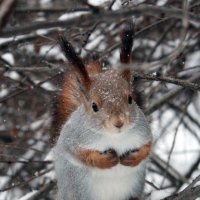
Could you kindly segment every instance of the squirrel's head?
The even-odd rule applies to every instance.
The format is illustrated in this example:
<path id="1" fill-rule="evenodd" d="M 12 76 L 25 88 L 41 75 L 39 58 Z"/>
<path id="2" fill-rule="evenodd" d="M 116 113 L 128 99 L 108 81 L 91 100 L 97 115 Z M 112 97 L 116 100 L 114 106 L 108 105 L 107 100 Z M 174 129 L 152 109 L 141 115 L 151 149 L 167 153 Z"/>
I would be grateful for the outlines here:
<path id="1" fill-rule="evenodd" d="M 70 43 L 61 36 L 60 41 L 61 47 L 66 57 L 70 63 L 71 68 L 71 75 L 69 84 L 74 94 L 70 90 L 69 94 L 73 100 L 78 105 L 84 104 L 85 111 L 89 118 L 99 127 L 105 129 L 106 132 L 111 133 L 119 133 L 131 126 L 133 122 L 135 114 L 137 107 L 135 103 L 135 96 L 133 90 L 131 78 L 132 73 L 130 68 L 124 68 L 125 64 L 130 64 L 131 51 L 133 43 L 133 39 L 134 29 L 132 23 L 127 23 L 122 33 L 121 38 L 121 43 L 120 60 L 123 66 L 122 69 L 114 69 L 102 70 L 100 63 L 91 63 L 85 66 L 81 58 L 78 57 Z"/>
<path id="2" fill-rule="evenodd" d="M 95 121 L 100 123 L 105 130 L 110 133 L 116 132 L 120 132 L 129 127 L 132 123 L 133 117 L 133 113 L 136 105 L 135 105 L 133 97 L 131 84 L 129 79 L 127 80 L 124 76 L 123 71 L 121 72 L 117 70 L 112 69 L 101 73 L 95 76 L 89 92 L 89 100 L 86 106 L 89 113 Z"/>

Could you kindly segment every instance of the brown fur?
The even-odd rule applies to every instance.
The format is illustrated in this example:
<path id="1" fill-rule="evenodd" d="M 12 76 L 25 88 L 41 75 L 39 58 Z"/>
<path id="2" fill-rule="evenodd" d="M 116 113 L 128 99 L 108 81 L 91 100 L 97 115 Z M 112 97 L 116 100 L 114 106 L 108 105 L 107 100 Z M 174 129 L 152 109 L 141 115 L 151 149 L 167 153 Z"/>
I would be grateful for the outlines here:
<path id="1" fill-rule="evenodd" d="M 76 100 L 78 99 L 76 96 L 78 91 L 77 90 L 77 83 L 74 72 L 72 71 L 71 71 L 64 76 L 62 89 L 61 90 L 57 97 L 57 103 L 56 101 L 54 116 L 52 124 L 52 132 L 50 140 L 50 144 L 54 146 L 56 142 L 60 134 L 60 133 L 62 126 L 68 119 L 71 114 L 77 107 L 80 103 Z"/>
<path id="2" fill-rule="evenodd" d="M 141 147 L 138 151 L 134 152 L 129 152 L 123 156 L 121 157 L 120 162 L 122 165 L 129 166 L 133 167 L 138 165 L 138 164 L 149 156 L 151 149 L 151 142 L 150 142 L 146 144 Z"/>
<path id="3" fill-rule="evenodd" d="M 124 79 L 128 81 L 128 82 L 131 81 L 132 75 L 131 70 L 129 69 L 124 69 L 126 70 L 122 71 L 122 75 Z"/>
<path id="4" fill-rule="evenodd" d="M 89 75 L 90 78 L 91 76 L 91 78 L 96 75 L 102 72 L 102 68 L 100 63 L 98 61 L 94 61 L 92 62 L 91 62 L 86 65 L 86 69 Z"/>
<path id="5" fill-rule="evenodd" d="M 75 154 L 76 158 L 83 163 L 88 166 L 92 167 L 96 167 L 102 169 L 110 168 L 118 164 L 119 163 L 119 159 L 116 153 L 117 152 L 111 151 L 104 153 L 102 153 L 98 151 L 93 150 L 81 149 L 75 152 Z"/>

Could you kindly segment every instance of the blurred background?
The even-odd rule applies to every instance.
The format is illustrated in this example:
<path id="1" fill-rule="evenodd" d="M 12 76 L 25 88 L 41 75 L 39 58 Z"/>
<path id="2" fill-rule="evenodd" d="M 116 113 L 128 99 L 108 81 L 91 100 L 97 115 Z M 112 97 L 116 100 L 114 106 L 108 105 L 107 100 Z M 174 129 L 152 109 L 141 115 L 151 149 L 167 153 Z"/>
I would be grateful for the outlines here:
<path id="1" fill-rule="evenodd" d="M 1 0 L 0 5 L 0 200 L 31 199 L 55 199 L 56 187 L 56 182 L 54 177 L 52 159 L 50 155 L 51 146 L 49 142 L 50 135 L 53 103 L 61 85 L 63 74 L 68 67 L 59 48 L 57 40 L 59 34 L 63 35 L 73 44 L 77 53 L 85 59 L 100 60 L 104 68 L 112 66 L 119 67 L 119 56 L 120 34 L 123 22 L 129 19 L 135 23 L 135 29 L 134 44 L 132 54 L 132 66 L 135 72 L 134 79 L 143 97 L 144 103 L 143 110 L 151 126 L 154 137 L 154 148 L 148 166 L 145 189 L 145 199 L 161 199 L 184 190 L 185 194 L 190 194 L 186 199 L 196 199 L 200 194 L 200 188 L 193 183 L 190 187 L 195 187 L 193 193 L 186 187 L 197 177 L 195 184 L 199 179 L 200 169 L 200 44 L 200 0 L 192 0 L 89 0 L 34 0 L 30 1 L 22 0 Z"/>

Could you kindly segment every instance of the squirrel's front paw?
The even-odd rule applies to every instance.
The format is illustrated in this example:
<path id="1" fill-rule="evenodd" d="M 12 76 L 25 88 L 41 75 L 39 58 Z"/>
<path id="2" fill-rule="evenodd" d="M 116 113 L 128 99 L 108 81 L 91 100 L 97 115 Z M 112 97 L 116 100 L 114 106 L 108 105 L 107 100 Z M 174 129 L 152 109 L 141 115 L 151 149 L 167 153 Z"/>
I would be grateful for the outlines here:
<path id="1" fill-rule="evenodd" d="M 118 164 L 119 163 L 119 159 L 117 154 L 113 149 L 109 149 L 103 152 L 100 152 L 100 156 L 98 160 L 97 158 L 97 163 L 99 168 L 103 169 L 110 168 Z"/>
<path id="2" fill-rule="evenodd" d="M 136 166 L 145 159 L 147 158 L 150 153 L 151 147 L 151 143 L 149 143 L 143 146 L 139 149 L 137 149 L 131 150 L 127 152 L 121 156 L 120 157 L 120 164 L 127 166 L 131 166 L 132 167 Z"/>
<path id="3" fill-rule="evenodd" d="M 74 154 L 80 161 L 88 166 L 92 167 L 96 167 L 102 169 L 110 168 L 118 164 L 119 163 L 119 159 L 115 151 L 111 149 L 110 149 L 106 151 L 102 152 L 96 150 L 78 149 Z"/>
<path id="4" fill-rule="evenodd" d="M 132 150 L 127 152 L 121 156 L 120 157 L 120 164 L 127 166 L 132 166 L 132 167 L 137 165 L 139 164 L 141 159 L 140 160 L 139 150 L 135 151 L 137 150 Z"/>

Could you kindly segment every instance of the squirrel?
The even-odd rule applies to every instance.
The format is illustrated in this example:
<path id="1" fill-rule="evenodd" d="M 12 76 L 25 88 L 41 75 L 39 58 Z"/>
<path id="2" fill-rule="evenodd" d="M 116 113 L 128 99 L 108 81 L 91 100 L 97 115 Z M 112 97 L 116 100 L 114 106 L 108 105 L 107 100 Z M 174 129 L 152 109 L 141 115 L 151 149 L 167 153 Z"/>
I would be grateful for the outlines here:
<path id="1" fill-rule="evenodd" d="M 70 64 L 69 69 L 65 75 L 62 88 L 58 96 L 55 117 L 53 122 L 54 130 L 58 132 L 53 134 L 54 148 L 53 146 L 55 170 L 58 189 L 57 200 L 138 200 L 142 198 L 145 180 L 145 176 L 146 166 L 152 146 L 152 134 L 148 123 L 142 111 L 136 104 L 137 97 L 137 93 L 132 84 L 132 77 L 133 71 L 124 65 L 131 62 L 131 53 L 133 44 L 134 30 L 134 25 L 130 22 L 125 25 L 121 35 L 120 62 L 125 66 L 121 70 L 112 68 L 103 71 L 99 62 L 92 62 L 86 65 L 83 61 L 76 53 L 71 44 L 62 36 L 60 36 L 60 45 L 62 50 Z"/>

